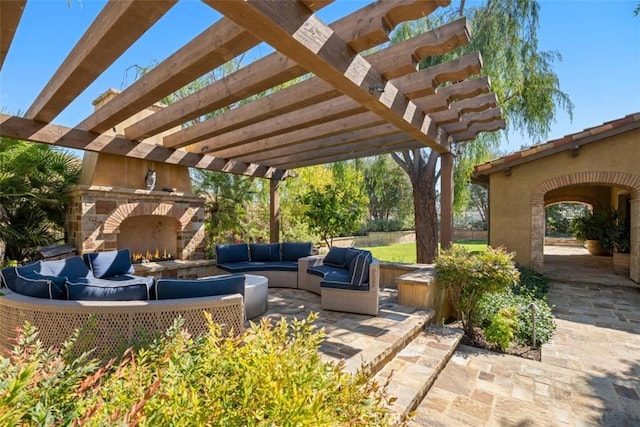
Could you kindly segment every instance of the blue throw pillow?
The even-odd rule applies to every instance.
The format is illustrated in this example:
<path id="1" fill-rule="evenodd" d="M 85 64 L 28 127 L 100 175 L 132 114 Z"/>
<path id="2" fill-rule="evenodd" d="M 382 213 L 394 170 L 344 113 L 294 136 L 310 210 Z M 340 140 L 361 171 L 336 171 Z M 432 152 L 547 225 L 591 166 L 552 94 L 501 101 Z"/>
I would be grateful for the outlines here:
<path id="1" fill-rule="evenodd" d="M 346 252 L 345 255 L 345 262 L 344 267 L 350 269 L 353 262 L 356 258 L 360 255 L 361 251 L 352 247 L 348 247 Z"/>
<path id="2" fill-rule="evenodd" d="M 78 278 L 92 277 L 91 273 L 80 256 L 74 256 L 62 260 L 42 262 L 40 270 L 41 274 L 60 277 L 65 277 L 70 280 Z"/>
<path id="3" fill-rule="evenodd" d="M 84 254 L 84 260 L 89 267 L 96 278 L 101 278 L 123 274 L 131 274 L 135 272 L 131 262 L 131 255 L 129 249 L 122 249 L 115 251 L 109 251 L 94 253 L 90 253 Z"/>
<path id="4" fill-rule="evenodd" d="M 245 282 L 245 276 L 241 274 L 239 275 L 223 275 L 191 280 L 185 279 L 158 279 L 156 283 L 156 299 L 160 300 L 165 299 L 192 298 L 219 295 L 226 295 L 238 293 L 244 296 Z"/>
<path id="5" fill-rule="evenodd" d="M 369 268 L 373 258 L 370 252 L 363 249 L 358 256 L 353 260 L 350 266 L 351 280 L 351 284 L 356 286 L 360 286 L 368 283 L 369 279 Z"/>
<path id="6" fill-rule="evenodd" d="M 66 299 L 65 277 L 49 276 L 44 275 L 34 272 L 16 272 L 15 285 L 15 292 L 28 296 L 49 299 Z"/>
<path id="7" fill-rule="evenodd" d="M 65 284 L 69 301 L 70 300 L 101 301 L 118 301 L 145 300 L 149 300 L 149 291 L 147 283 L 130 283 L 124 284 L 116 282 L 112 284 L 96 283 L 75 283 L 68 280 Z"/>
<path id="8" fill-rule="evenodd" d="M 15 286 L 15 281 L 17 277 L 18 273 L 24 273 L 39 272 L 41 268 L 41 261 L 37 261 L 20 267 L 9 267 L 5 268 L 0 271 L 0 277 L 2 281 L 4 286 L 13 291 L 16 291 Z"/>
<path id="9" fill-rule="evenodd" d="M 311 255 L 312 247 L 312 242 L 300 243 L 286 243 L 282 243 L 282 261 L 292 261 L 297 262 L 299 258 L 306 257 Z"/>
<path id="10" fill-rule="evenodd" d="M 280 243 L 274 243 L 272 244 L 250 244 L 250 257 L 252 262 L 279 262 L 281 258 L 280 249 Z"/>
<path id="11" fill-rule="evenodd" d="M 345 262 L 345 256 L 347 252 L 348 248 L 337 247 L 333 246 L 329 251 L 323 260 L 323 264 L 343 268 L 346 266 L 348 267 Z"/>
<path id="12" fill-rule="evenodd" d="M 249 248 L 247 244 L 220 244 L 216 246 L 216 264 L 222 264 L 249 261 Z"/>

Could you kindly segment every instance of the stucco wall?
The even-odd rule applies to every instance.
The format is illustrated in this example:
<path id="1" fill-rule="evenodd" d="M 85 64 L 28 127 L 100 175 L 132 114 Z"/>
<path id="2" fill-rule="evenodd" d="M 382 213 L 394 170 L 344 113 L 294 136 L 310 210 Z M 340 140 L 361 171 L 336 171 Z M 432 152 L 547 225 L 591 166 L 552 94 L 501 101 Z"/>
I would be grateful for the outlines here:
<path id="1" fill-rule="evenodd" d="M 585 145 L 580 148 L 578 156 L 572 156 L 569 150 L 516 166 L 511 167 L 511 173 L 508 177 L 502 172 L 497 172 L 490 175 L 490 245 L 495 246 L 505 246 L 508 250 L 516 252 L 516 261 L 531 265 L 532 201 L 532 193 L 542 184 L 551 179 L 577 173 L 593 171 L 606 172 L 620 172 L 640 176 L 640 129 L 629 132 Z M 608 182 L 593 182 L 602 185 Z M 609 194 L 608 199 L 612 199 L 614 194 Z M 602 200 L 604 195 L 600 195 L 597 199 Z"/>

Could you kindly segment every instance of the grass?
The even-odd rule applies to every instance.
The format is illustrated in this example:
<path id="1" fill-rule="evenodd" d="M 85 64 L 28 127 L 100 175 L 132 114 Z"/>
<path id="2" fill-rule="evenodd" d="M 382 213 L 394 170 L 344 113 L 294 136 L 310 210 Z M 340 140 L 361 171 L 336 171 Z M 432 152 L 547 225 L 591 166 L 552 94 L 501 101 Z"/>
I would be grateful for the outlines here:
<path id="1" fill-rule="evenodd" d="M 371 251 L 372 255 L 380 261 L 384 261 L 406 263 L 416 263 L 416 246 L 415 241 L 411 243 L 395 244 L 390 245 L 362 248 Z M 453 243 L 463 246 L 469 251 L 485 251 L 487 247 L 487 241 L 481 240 L 477 240 L 473 241 L 458 241 Z"/>

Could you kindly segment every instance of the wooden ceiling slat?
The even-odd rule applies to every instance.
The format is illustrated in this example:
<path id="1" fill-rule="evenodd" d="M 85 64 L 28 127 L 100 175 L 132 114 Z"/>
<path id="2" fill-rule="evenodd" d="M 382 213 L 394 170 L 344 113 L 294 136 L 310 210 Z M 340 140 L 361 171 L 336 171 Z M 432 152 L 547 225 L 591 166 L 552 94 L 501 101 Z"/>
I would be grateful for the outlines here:
<path id="1" fill-rule="evenodd" d="M 340 161 L 356 159 L 357 158 L 363 158 L 377 155 L 386 154 L 391 151 L 387 145 L 382 147 L 376 147 L 371 149 L 352 152 L 347 152 L 339 154 L 335 154 L 327 157 L 319 158 L 310 157 L 309 160 L 299 161 L 281 166 L 287 166 L 287 170 L 291 170 L 303 167 L 313 166 L 320 164 L 332 163 Z M 423 147 L 423 145 L 417 141 L 411 139 L 410 141 L 394 145 L 395 151 L 399 151 L 417 149 Z"/>
<path id="2" fill-rule="evenodd" d="M 317 139 L 281 148 L 274 148 L 269 150 L 238 157 L 241 161 L 259 163 L 284 156 L 313 151 L 329 147 L 368 140 L 374 138 L 398 134 L 398 130 L 394 126 L 387 124 L 375 126 L 344 133 L 324 138 Z"/>
<path id="3" fill-rule="evenodd" d="M 26 2 L 26 0 L 16 0 L 12 1 L 0 1 L 0 70 L 1 70 L 5 59 L 8 53 L 16 31 L 22 16 Z"/>
<path id="4" fill-rule="evenodd" d="M 501 119 L 486 123 L 476 123 L 470 126 L 469 130 L 466 132 L 457 134 L 452 136 L 453 140 L 456 142 L 462 142 L 471 140 L 477 137 L 480 132 L 490 132 L 505 128 L 506 124 L 505 120 Z"/>
<path id="5" fill-rule="evenodd" d="M 231 21 L 224 18 L 217 22 L 157 66 L 79 124 L 78 128 L 99 133 L 103 132 L 187 84 L 211 70 L 229 61 L 259 43 L 258 39 Z"/>
<path id="6" fill-rule="evenodd" d="M 187 147 L 187 150 L 195 152 L 207 152 L 219 157 L 228 158 L 246 157 L 255 154 L 301 144 L 310 141 L 377 125 L 384 122 L 379 116 L 374 114 L 362 113 L 351 118 L 339 119 L 333 122 L 283 134 L 279 136 L 265 138 L 233 147 L 220 149 L 218 145 L 218 138 L 214 138 Z M 415 100 L 416 104 L 430 110 L 438 111 L 447 110 L 451 102 L 458 99 L 464 99 L 489 90 L 487 77 L 482 77 L 470 81 L 466 81 L 439 88 L 436 94 L 423 97 Z M 429 132 L 429 136 L 435 140 L 438 136 L 437 129 L 432 127 L 440 124 L 428 117 L 427 122 L 433 125 L 424 127 Z M 458 119 L 462 112 L 458 112 Z"/>
<path id="7" fill-rule="evenodd" d="M 339 96 L 341 94 L 327 83 L 316 77 L 307 80 L 277 91 L 266 97 L 245 104 L 169 135 L 163 139 L 163 145 L 176 148 L 195 143 L 266 119 Z M 424 58 L 424 54 L 442 50 L 443 46 L 452 49 L 468 42 L 465 20 L 459 20 L 450 25 L 446 25 L 413 38 L 373 53 L 366 57 L 378 71 L 399 76 L 416 71 L 416 61 Z M 131 128 L 139 125 L 134 123 Z"/>
<path id="8" fill-rule="evenodd" d="M 480 54 L 476 52 L 461 57 L 444 63 L 425 68 L 417 72 L 391 80 L 391 83 L 406 95 L 409 99 L 413 99 L 435 94 L 436 88 L 443 83 L 448 82 L 459 82 L 479 73 L 481 69 L 482 65 Z"/>
<path id="9" fill-rule="evenodd" d="M 487 93 L 489 94 L 479 95 L 473 98 L 460 100 L 452 103 L 451 104 L 448 110 L 441 111 L 429 114 L 431 118 L 441 125 L 458 122 L 463 114 L 480 111 L 497 106 L 497 99 L 494 93 Z"/>
<path id="10" fill-rule="evenodd" d="M 356 52 L 361 52 L 370 48 L 388 41 L 388 34 L 399 23 L 417 19 L 431 14 L 437 7 L 450 5 L 450 0 L 434 0 L 430 1 L 418 0 L 397 0 L 393 2 L 375 2 L 362 9 L 361 13 L 343 18 L 332 27 L 349 46 Z"/>
<path id="11" fill-rule="evenodd" d="M 451 135 L 468 132 L 473 124 L 478 123 L 485 123 L 497 121 L 502 117 L 500 107 L 495 107 L 493 108 L 489 108 L 480 112 L 466 114 L 462 116 L 459 122 L 443 125 L 442 128 Z"/>
<path id="12" fill-rule="evenodd" d="M 396 134 L 367 140 L 317 149 L 312 152 L 307 152 L 284 155 L 280 157 L 272 159 L 264 163 L 274 166 L 281 164 L 294 165 L 299 162 L 303 162 L 313 159 L 324 159 L 332 156 L 339 155 L 349 152 L 353 152 L 369 150 L 384 147 L 389 147 L 399 143 L 403 143 L 413 140 L 404 134 Z M 415 141 L 412 142 L 419 144 Z"/>
<path id="13" fill-rule="evenodd" d="M 228 162 L 227 160 L 206 155 L 175 150 L 149 143 L 138 143 L 118 136 L 100 135 L 75 128 L 70 128 L 53 124 L 46 124 L 38 121 L 0 113 L 0 128 L 4 137 L 53 145 L 63 147 L 125 156 L 140 159 L 167 163 L 216 171 L 223 171 Z M 286 177 L 286 171 L 280 171 L 276 169 L 270 170 L 265 172 L 264 178 L 272 178 L 276 173 Z M 231 172 L 245 174 L 235 169 Z M 251 176 L 255 176 L 254 170 Z"/>
<path id="14" fill-rule="evenodd" d="M 189 151 L 205 153 L 224 150 L 243 144 L 247 144 L 260 139 L 270 138 L 279 135 L 305 129 L 314 126 L 349 117 L 367 111 L 351 98 L 342 97 L 322 102 L 299 110 L 288 113 L 230 132 L 218 136 L 209 140 L 189 146 Z M 208 143 L 210 148 L 205 149 Z"/>
<path id="15" fill-rule="evenodd" d="M 38 96 L 26 113 L 26 117 L 40 121 L 49 122 L 61 112 L 134 42 L 175 4 L 178 0 L 158 0 L 140 1 L 125 0 L 108 2 Z"/>
<path id="16" fill-rule="evenodd" d="M 374 113 L 366 112 L 349 117 L 336 120 L 329 124 L 322 124 L 299 130 L 254 141 L 250 143 L 221 150 L 210 151 L 209 154 L 229 159 L 241 156 L 287 146 L 321 138 L 341 134 L 347 132 L 379 125 L 386 122 Z M 193 146 L 189 146 L 185 148 L 190 151 Z M 210 143 L 215 144 L 215 137 Z"/>
<path id="17" fill-rule="evenodd" d="M 231 104 L 294 79 L 307 73 L 305 69 L 279 52 L 275 52 L 246 66 L 201 90 L 126 128 L 125 133 L 129 139 L 144 139 Z M 419 36 L 409 41 L 384 49 L 389 53 L 379 56 L 375 53 L 367 57 L 380 63 L 394 75 L 398 75 L 398 64 L 403 64 L 404 73 L 415 71 L 415 67 L 406 64 L 406 55 L 412 55 L 419 61 L 428 55 L 468 43 L 468 31 L 465 20 L 461 19 Z M 353 36 L 353 26 L 370 20 L 367 29 L 355 35 L 365 40 L 369 43 L 361 48 L 369 49 L 383 42 L 372 34 L 392 30 L 385 24 L 386 14 L 393 14 L 397 7 L 403 7 L 416 1 L 404 0 L 400 2 L 379 2 L 365 7 L 337 21 L 330 26 L 341 39 L 351 41 Z M 209 129 L 201 134 L 180 141 L 178 136 L 166 142 L 171 146 L 179 147 L 205 139 L 215 134 L 208 135 Z M 387 54 L 405 57 L 400 61 L 385 60 Z M 426 10 L 425 6 L 416 10 Z M 191 130 L 191 135 L 197 131 Z"/>
<path id="18" fill-rule="evenodd" d="M 424 131 L 428 124 L 426 116 L 389 83 L 385 86 L 385 92 L 378 97 L 369 92 L 368 87 L 383 84 L 383 76 L 378 72 L 361 56 L 357 54 L 339 37 L 333 37 L 333 31 L 321 22 L 302 5 L 292 1 L 265 2 L 257 0 L 247 0 L 241 3 L 204 0 L 211 6 L 246 28 L 254 34 L 306 68 L 313 70 L 315 75 L 330 83 L 343 93 L 429 147 L 439 152 L 447 152 L 446 148 Z"/>

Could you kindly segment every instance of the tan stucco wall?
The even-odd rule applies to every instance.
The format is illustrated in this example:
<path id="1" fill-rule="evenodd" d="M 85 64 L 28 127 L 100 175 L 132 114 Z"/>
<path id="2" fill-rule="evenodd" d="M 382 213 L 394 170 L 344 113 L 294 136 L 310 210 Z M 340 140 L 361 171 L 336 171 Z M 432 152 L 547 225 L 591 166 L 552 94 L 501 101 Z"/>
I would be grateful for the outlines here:
<path id="1" fill-rule="evenodd" d="M 169 189 L 174 189 L 179 192 L 192 193 L 192 189 L 189 171 L 187 167 L 109 154 L 86 151 L 83 158 L 82 170 L 79 185 L 117 187 L 136 189 L 146 189 L 145 180 L 148 169 L 156 170 L 156 190 Z M 155 104 L 125 120 L 114 127 L 112 131 L 105 133 L 115 135 L 125 135 L 125 129 L 131 124 L 135 123 L 144 118 L 163 108 L 162 104 Z M 118 91 L 110 89 L 94 101 L 96 111 L 117 95 Z M 179 126 L 144 140 L 144 142 L 158 145 L 162 145 L 162 141 L 165 136 L 180 130 Z"/>
<path id="2" fill-rule="evenodd" d="M 639 176 L 640 172 L 640 130 L 636 130 L 581 146 L 578 156 L 572 157 L 570 151 L 565 151 L 520 165 L 511 167 L 511 176 L 506 176 L 502 171 L 490 174 L 490 246 L 505 246 L 508 250 L 516 252 L 516 260 L 521 263 L 531 265 L 531 235 L 532 231 L 531 204 L 533 191 L 549 179 L 587 171 L 621 172 Z M 615 195 L 610 193 L 605 199 L 612 200 Z M 607 184 L 605 181 L 593 184 Z"/>
<path id="3" fill-rule="evenodd" d="M 590 185 L 573 185 L 556 189 L 548 192 L 544 198 L 545 202 L 545 206 L 555 203 L 571 201 L 586 203 L 593 206 L 593 210 L 606 210 L 612 203 L 613 188 L 605 186 Z"/>

